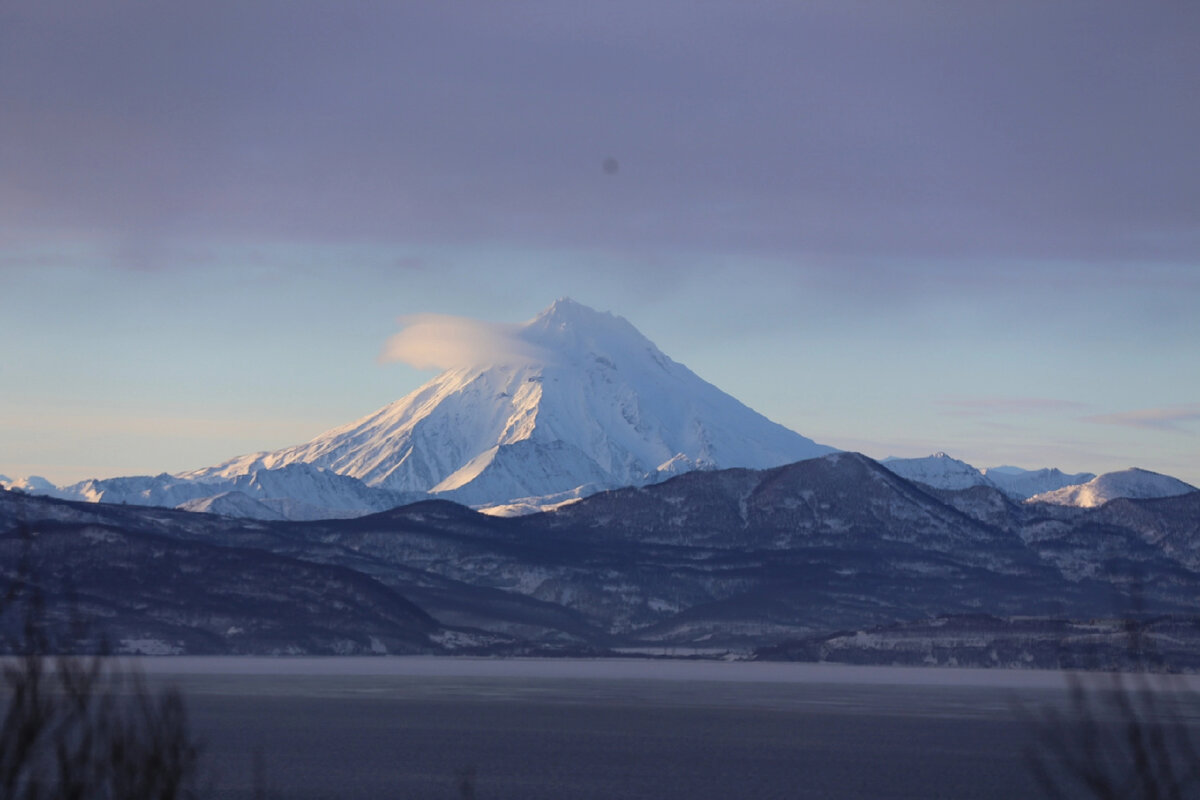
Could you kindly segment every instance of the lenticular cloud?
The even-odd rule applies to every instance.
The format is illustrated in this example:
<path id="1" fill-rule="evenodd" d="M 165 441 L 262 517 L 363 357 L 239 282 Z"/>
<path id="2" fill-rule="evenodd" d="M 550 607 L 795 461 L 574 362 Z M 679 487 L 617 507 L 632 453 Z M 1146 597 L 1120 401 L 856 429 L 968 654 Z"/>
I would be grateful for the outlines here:
<path id="1" fill-rule="evenodd" d="M 402 330 L 389 338 L 378 357 L 381 362 L 399 362 L 421 369 L 452 369 L 456 368 L 543 360 L 543 351 L 520 337 L 524 325 L 488 322 L 453 316 L 427 313 L 399 317 Z"/>

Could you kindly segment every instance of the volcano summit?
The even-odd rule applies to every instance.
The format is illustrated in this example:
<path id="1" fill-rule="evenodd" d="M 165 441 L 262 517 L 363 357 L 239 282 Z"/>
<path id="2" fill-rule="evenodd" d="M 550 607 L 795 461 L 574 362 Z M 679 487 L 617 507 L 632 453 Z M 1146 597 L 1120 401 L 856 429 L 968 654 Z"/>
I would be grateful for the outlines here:
<path id="1" fill-rule="evenodd" d="M 766 468 L 834 451 L 766 419 L 668 357 L 624 319 L 563 298 L 513 331 L 522 344 L 506 362 L 450 369 L 403 398 L 363 418 L 320 435 L 307 444 L 245 456 L 182 476 L 202 481 L 304 463 L 359 479 L 369 486 L 404 493 L 428 493 L 470 505 L 494 506 L 527 498 L 568 497 L 619 486 L 649 483 L 682 471 L 735 467 Z"/>
<path id="2" fill-rule="evenodd" d="M 322 434 L 305 444 L 234 458 L 214 466 L 172 476 L 91 480 L 52 492 L 61 498 L 183 507 L 239 516 L 306 518 L 359 515 L 431 495 L 508 514 L 527 511 L 609 488 L 648 484 L 690 470 L 741 467 L 763 469 L 835 452 L 764 417 L 667 356 L 622 317 L 596 311 L 564 297 L 527 322 L 505 328 L 506 346 L 484 348 L 493 361 L 449 369 L 408 395 L 360 419 Z"/>

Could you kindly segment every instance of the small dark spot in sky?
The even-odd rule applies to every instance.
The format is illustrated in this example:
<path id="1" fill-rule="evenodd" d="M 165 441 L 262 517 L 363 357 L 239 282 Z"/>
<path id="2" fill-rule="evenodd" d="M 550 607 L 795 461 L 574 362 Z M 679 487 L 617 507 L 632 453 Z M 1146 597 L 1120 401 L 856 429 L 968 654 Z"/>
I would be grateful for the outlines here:
<path id="1" fill-rule="evenodd" d="M 619 162 L 614 157 L 606 157 L 602 163 L 602 169 L 605 174 L 610 175 L 614 175 L 618 173 L 619 169 Z"/>

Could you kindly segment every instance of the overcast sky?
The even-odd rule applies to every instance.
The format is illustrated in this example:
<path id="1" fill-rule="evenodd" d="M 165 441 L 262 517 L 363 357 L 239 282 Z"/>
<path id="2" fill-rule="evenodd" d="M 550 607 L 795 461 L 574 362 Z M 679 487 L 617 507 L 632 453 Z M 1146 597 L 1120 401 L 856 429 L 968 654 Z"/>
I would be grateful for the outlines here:
<path id="1" fill-rule="evenodd" d="M 0 7 L 0 474 L 68 479 L 196 468 L 237 454 L 297 443 L 404 395 L 432 374 L 378 358 L 402 317 L 433 312 L 508 324 L 529 318 L 560 295 L 625 316 L 674 358 L 766 415 L 821 442 L 881 457 L 946 451 L 971 463 L 1102 471 L 1138 465 L 1200 484 L 1200 10 L 1197 2 L 621 2 L 599 3 L 57 2 L 9 0 Z"/>

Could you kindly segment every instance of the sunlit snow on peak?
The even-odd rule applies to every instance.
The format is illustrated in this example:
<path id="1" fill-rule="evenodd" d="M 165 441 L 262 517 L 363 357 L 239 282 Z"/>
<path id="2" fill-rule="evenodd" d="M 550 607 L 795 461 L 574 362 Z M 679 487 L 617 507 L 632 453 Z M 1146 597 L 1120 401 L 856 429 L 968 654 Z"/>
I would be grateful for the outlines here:
<path id="1" fill-rule="evenodd" d="M 331 430 L 304 445 L 235 459 L 189 476 L 240 474 L 251 464 L 309 463 L 396 492 L 429 492 L 475 506 L 492 505 L 571 492 L 651 482 L 683 471 L 731 466 L 765 468 L 827 453 L 832 450 L 768 420 L 669 358 L 624 318 L 562 298 L 526 323 L 507 325 L 434 315 L 404 318 L 405 328 L 388 343 L 383 357 L 416 365 L 446 367 L 443 373 L 399 400 L 363 418 Z"/>
<path id="2" fill-rule="evenodd" d="M 1033 496 L 1029 501 L 1088 508 L 1100 506 L 1115 498 L 1132 498 L 1145 499 L 1176 496 L 1196 491 L 1196 487 L 1169 476 L 1137 468 L 1101 474 L 1082 484 L 1065 487 Z"/>

